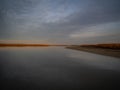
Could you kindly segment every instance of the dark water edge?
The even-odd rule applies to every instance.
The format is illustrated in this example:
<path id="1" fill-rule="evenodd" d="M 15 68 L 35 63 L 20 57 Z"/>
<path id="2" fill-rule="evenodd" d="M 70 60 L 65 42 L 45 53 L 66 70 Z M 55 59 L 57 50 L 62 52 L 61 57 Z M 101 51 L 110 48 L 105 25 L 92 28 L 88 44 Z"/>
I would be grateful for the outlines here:
<path id="1" fill-rule="evenodd" d="M 69 57 L 68 58 L 69 54 L 76 55 L 78 54 L 80 57 L 85 57 L 84 54 L 88 56 L 88 57 L 90 56 L 86 53 L 85 53 L 69 50 L 62 48 L 57 48 L 51 47 L 53 48 L 39 48 L 33 49 L 35 48 L 9 49 L 0 49 L 0 74 L 1 90 L 81 90 L 79 89 L 88 90 L 94 89 L 101 90 L 107 90 L 105 89 L 114 90 L 120 88 L 119 84 L 120 80 L 120 71 L 119 66 L 116 65 L 116 68 L 113 63 L 117 63 L 115 62 L 110 63 L 110 62 L 106 60 L 106 63 L 104 59 L 104 63 L 99 62 L 101 65 L 94 66 L 94 64 L 93 63 L 89 65 L 89 62 L 87 62 L 87 57 L 85 60 L 82 58 L 81 59 Z M 104 57 L 105 59 L 112 60 L 114 61 L 114 58 L 112 58 Z M 103 57 L 95 55 L 97 57 L 102 61 Z M 99 60 L 97 62 L 93 54 L 93 60 L 94 59 L 95 59 L 94 63 L 95 61 L 97 63 Z M 104 66 L 105 64 L 105 69 L 100 66 Z M 92 59 L 89 59 L 90 62 L 92 62 Z M 82 61 L 86 61 L 87 63 L 86 63 Z M 91 58 L 92 54 L 90 54 Z M 110 66 L 109 64 L 111 64 L 111 68 Z M 118 70 L 116 69 L 118 66 Z"/>

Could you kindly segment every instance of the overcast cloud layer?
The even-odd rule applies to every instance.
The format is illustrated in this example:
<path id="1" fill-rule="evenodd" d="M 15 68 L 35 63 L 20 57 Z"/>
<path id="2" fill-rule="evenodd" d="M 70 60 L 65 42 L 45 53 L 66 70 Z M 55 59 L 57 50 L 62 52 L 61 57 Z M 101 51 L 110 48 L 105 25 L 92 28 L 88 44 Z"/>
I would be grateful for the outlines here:
<path id="1" fill-rule="evenodd" d="M 41 43 L 68 43 L 72 44 L 91 43 L 101 43 L 116 42 L 120 42 L 120 0 L 0 0 L 0 39 L 1 41 L 6 40 L 33 40 L 31 41 L 37 40 Z"/>

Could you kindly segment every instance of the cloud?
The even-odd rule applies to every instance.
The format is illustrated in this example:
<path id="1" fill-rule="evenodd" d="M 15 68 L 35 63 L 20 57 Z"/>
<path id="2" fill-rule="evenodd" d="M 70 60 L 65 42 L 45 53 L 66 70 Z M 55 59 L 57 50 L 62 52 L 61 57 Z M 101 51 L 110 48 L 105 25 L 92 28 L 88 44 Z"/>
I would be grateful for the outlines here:
<path id="1" fill-rule="evenodd" d="M 94 26 L 87 27 L 82 29 L 83 30 L 76 31 L 70 34 L 69 36 L 72 40 L 77 42 L 80 43 L 84 42 L 85 43 L 91 43 L 89 42 L 94 43 L 105 43 L 109 42 L 107 43 L 116 42 L 120 42 L 119 37 L 120 39 L 120 22 L 113 22 L 111 23 L 101 24 Z"/>
<path id="2" fill-rule="evenodd" d="M 116 34 L 120 34 L 120 30 L 119 32 L 120 26 L 120 22 L 114 22 L 116 23 L 111 22 L 113 23 L 101 24 L 98 25 L 85 28 L 82 29 L 84 30 L 77 31 L 71 34 L 70 35 L 71 38 L 87 38 L 88 39 L 93 37 L 97 37 L 108 36 Z"/>
<path id="3" fill-rule="evenodd" d="M 82 41 L 85 41 L 81 38 L 92 37 L 98 37 L 105 36 L 105 35 L 109 37 L 111 34 L 115 34 L 117 36 L 116 39 L 117 40 L 119 39 L 117 35 L 118 35 L 117 32 L 119 32 L 118 27 L 120 26 L 116 26 L 117 22 L 120 22 L 120 14 L 119 10 L 120 2 L 119 0 L 72 0 L 1 0 L 0 3 L 0 38 L 3 39 L 14 39 L 14 38 L 19 40 L 22 39 L 28 40 L 30 39 L 37 40 L 41 39 L 46 40 L 52 42 L 61 43 L 65 42 L 70 43 L 75 43 L 79 41 L 82 39 Z M 98 38 L 93 42 L 97 42 L 99 40 L 104 41 L 100 39 L 102 38 Z M 73 39 L 77 39 L 78 41 L 74 42 Z M 116 30 L 115 26 L 116 27 L 118 28 Z M 115 28 L 113 29 L 115 30 L 111 29 L 110 28 Z M 107 28 L 106 24 L 108 24 Z M 109 28 L 111 32 L 108 30 Z M 105 27 L 105 29 L 102 28 Z"/>
<path id="4" fill-rule="evenodd" d="M 113 22 L 120 21 L 120 13 L 119 11 L 120 1 L 116 0 L 116 1 L 111 0 L 107 1 L 109 0 L 102 1 L 104 0 L 101 1 L 95 0 L 89 0 L 88 3 L 83 4 L 86 5 L 79 8 L 81 9 L 78 9 L 78 12 L 74 13 L 65 19 L 68 19 L 68 22 L 65 24 L 78 25 L 82 27 L 85 27 L 91 25 L 101 24 L 104 23 Z"/>

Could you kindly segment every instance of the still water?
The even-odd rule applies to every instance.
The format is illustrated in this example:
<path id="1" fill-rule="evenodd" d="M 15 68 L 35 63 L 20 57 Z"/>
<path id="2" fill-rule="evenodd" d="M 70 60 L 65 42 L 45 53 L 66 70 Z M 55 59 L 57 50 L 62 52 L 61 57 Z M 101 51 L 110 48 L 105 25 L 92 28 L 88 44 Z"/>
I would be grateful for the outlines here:
<path id="1" fill-rule="evenodd" d="M 18 47 L 14 47 L 10 48 L 0 48 L 0 80 L 2 83 L 2 90 L 79 90 L 82 88 L 86 89 L 95 88 L 108 88 L 113 89 L 113 90 L 119 86 L 120 78 L 120 59 L 115 58 L 111 57 L 94 54 L 85 52 L 66 49 L 63 47 L 24 47 L 16 48 Z"/>

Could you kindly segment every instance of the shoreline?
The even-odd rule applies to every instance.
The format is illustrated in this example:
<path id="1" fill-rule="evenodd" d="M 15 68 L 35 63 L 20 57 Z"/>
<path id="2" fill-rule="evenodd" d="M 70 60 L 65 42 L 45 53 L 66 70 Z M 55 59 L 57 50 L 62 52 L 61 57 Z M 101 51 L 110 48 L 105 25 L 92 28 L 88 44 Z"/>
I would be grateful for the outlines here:
<path id="1" fill-rule="evenodd" d="M 117 58 L 120 58 L 120 50 L 112 49 L 99 48 L 93 47 L 88 47 L 74 46 L 69 46 L 65 48 L 70 49 L 71 49 L 75 50 L 88 52 L 96 54 L 104 55 L 105 56 L 109 56 Z"/>

